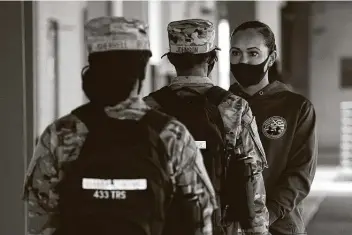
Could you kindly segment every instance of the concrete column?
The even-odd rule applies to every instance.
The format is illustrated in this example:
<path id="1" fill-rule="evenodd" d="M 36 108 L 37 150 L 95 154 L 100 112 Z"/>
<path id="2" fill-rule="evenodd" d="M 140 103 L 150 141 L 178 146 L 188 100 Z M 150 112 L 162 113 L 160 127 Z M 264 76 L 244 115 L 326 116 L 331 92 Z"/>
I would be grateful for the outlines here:
<path id="1" fill-rule="evenodd" d="M 0 196 L 1 207 L 0 214 L 0 234 L 5 235 L 17 235 L 26 234 L 26 229 L 25 206 L 21 199 L 22 189 L 25 171 L 33 148 L 33 130 L 34 122 L 33 111 L 34 107 L 33 86 L 33 62 L 37 60 L 33 56 L 33 6 L 34 2 L 25 2 L 21 1 L 13 2 L 8 1 L 6 2 L 0 2 L 0 14 L 2 34 L 0 41 L 0 78 L 0 107 L 1 111 L 0 134 L 0 186 L 2 189 Z"/>
<path id="2" fill-rule="evenodd" d="M 161 39 L 160 48 L 160 54 L 162 55 L 169 52 L 169 45 L 167 29 L 168 24 L 172 21 L 177 20 L 173 18 L 176 15 L 180 16 L 180 12 L 182 12 L 183 8 L 183 2 L 181 1 L 175 6 L 173 2 L 165 1 L 161 1 L 161 20 L 158 26 L 160 29 L 160 35 Z M 167 76 L 173 77 L 177 75 L 173 65 L 169 61 L 165 55 L 162 60 L 158 68 L 159 72 L 159 76 L 155 79 L 156 88 L 160 88 L 163 86 L 168 85 L 169 81 Z"/>
<path id="3" fill-rule="evenodd" d="M 116 1 L 111 1 L 111 11 L 110 11 L 112 16 L 123 16 L 123 1 L 119 0 L 114 0 Z"/>
<path id="4" fill-rule="evenodd" d="M 161 1 L 149 1 L 148 4 L 148 19 L 149 29 L 150 45 L 153 55 L 150 62 L 153 65 L 159 65 L 161 61 L 161 57 L 163 53 L 162 48 L 162 34 L 163 28 L 160 26 L 162 18 L 162 8 L 163 6 Z"/>

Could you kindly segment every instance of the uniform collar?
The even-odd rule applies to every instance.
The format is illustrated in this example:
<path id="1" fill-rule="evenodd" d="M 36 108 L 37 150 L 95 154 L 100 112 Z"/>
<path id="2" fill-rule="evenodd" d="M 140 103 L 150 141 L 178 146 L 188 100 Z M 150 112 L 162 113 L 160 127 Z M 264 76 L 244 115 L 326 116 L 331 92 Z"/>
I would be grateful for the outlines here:
<path id="1" fill-rule="evenodd" d="M 235 83 L 231 86 L 230 91 L 231 91 L 235 94 L 240 96 L 246 99 L 254 98 L 255 97 L 259 97 L 272 94 L 277 92 L 280 91 L 287 90 L 287 87 L 282 83 L 278 81 L 274 81 L 263 88 L 251 96 L 242 90 L 238 83 Z"/>
<path id="2" fill-rule="evenodd" d="M 140 96 L 133 96 L 135 97 L 130 97 L 124 101 L 121 102 L 114 106 L 108 106 L 104 108 L 105 111 L 107 115 L 113 118 L 124 119 L 139 119 L 141 115 L 150 109 L 150 107 L 142 100 Z"/>
<path id="3" fill-rule="evenodd" d="M 204 85 L 205 84 L 214 85 L 213 81 L 209 78 L 208 77 L 194 76 L 178 76 L 174 78 L 171 81 L 170 85 L 175 85 L 192 84 L 200 84 Z"/>

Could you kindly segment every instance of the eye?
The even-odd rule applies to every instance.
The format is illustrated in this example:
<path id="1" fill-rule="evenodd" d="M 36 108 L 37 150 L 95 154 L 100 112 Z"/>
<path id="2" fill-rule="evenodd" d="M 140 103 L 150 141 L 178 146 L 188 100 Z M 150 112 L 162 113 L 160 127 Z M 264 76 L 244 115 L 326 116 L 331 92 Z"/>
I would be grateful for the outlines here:
<path id="1" fill-rule="evenodd" d="M 254 51 L 250 52 L 249 53 L 251 57 L 255 57 L 259 55 L 259 53 Z"/>
<path id="2" fill-rule="evenodd" d="M 241 54 L 239 53 L 241 52 L 237 51 L 234 50 L 229 53 L 232 53 L 230 54 L 234 56 L 238 56 Z"/>

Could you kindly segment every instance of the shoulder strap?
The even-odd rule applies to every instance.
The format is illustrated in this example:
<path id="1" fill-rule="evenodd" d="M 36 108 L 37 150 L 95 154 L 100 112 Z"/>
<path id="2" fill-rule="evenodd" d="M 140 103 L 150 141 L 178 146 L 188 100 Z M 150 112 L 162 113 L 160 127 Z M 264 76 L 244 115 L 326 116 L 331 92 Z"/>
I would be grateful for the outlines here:
<path id="1" fill-rule="evenodd" d="M 160 133 L 169 121 L 174 118 L 169 116 L 154 109 L 152 109 L 148 111 L 141 120 L 141 121 L 145 123 L 149 126 L 153 128 L 157 133 Z"/>
<path id="2" fill-rule="evenodd" d="M 172 100 L 173 91 L 167 86 L 165 86 L 159 90 L 154 92 L 150 94 L 151 98 L 152 96 L 156 102 L 163 108 L 167 107 L 165 101 L 170 101 L 170 97 Z"/>
<path id="3" fill-rule="evenodd" d="M 179 109 L 180 103 L 184 102 L 182 98 L 181 97 L 177 95 L 177 93 L 168 86 L 165 86 L 159 90 L 151 94 L 151 95 L 154 99 L 161 107 L 161 108 L 162 111 L 166 111 L 167 113 L 171 110 L 174 111 Z"/>
<path id="4" fill-rule="evenodd" d="M 232 93 L 218 86 L 214 86 L 208 90 L 205 94 L 205 95 L 210 103 L 216 106 L 216 110 L 214 110 L 214 107 L 211 111 L 211 114 L 215 121 L 217 126 L 219 129 L 221 133 L 222 139 L 225 140 L 225 134 L 226 136 L 225 130 L 224 123 L 221 115 L 219 111 L 218 106 L 225 98 L 226 97 L 232 94 Z"/>
<path id="5" fill-rule="evenodd" d="M 160 138 L 160 134 L 163 129 L 169 121 L 173 118 L 154 109 L 150 109 L 144 116 L 141 120 L 147 127 L 150 127 L 149 136 L 149 141 L 158 152 L 158 155 L 159 161 L 163 166 L 164 167 L 166 166 L 165 151 L 166 151 L 165 147 L 161 145 Z"/>
<path id="6" fill-rule="evenodd" d="M 103 121 L 104 117 L 104 110 L 102 109 L 94 108 L 94 107 L 91 103 L 87 103 L 73 110 L 71 113 L 79 118 L 87 127 L 90 131 L 93 127 L 94 129 L 98 123 L 102 123 L 99 121 Z"/>
<path id="7" fill-rule="evenodd" d="M 161 164 L 165 167 L 166 166 L 165 151 L 166 151 L 165 147 L 161 144 L 160 139 L 160 134 L 163 129 L 169 121 L 173 118 L 154 109 L 150 109 L 144 116 L 141 120 L 147 127 L 150 127 L 149 136 L 150 143 L 152 144 L 155 149 L 157 149 L 159 156 L 159 160 Z"/>
<path id="8" fill-rule="evenodd" d="M 157 155 L 156 157 L 158 160 L 163 174 L 165 179 L 169 180 L 169 176 L 166 172 L 167 167 L 166 150 L 165 146 L 161 144 L 160 134 L 169 121 L 170 121 L 174 118 L 158 111 L 154 109 L 150 109 L 141 120 L 141 122 L 143 122 L 148 126 L 150 127 L 151 131 L 149 131 L 149 134 L 150 142 L 153 146 L 156 151 Z M 171 182 L 170 190 L 169 188 L 171 194 L 169 199 L 171 202 L 174 189 Z"/>
<path id="9" fill-rule="evenodd" d="M 236 83 L 233 83 L 229 88 L 229 92 L 230 90 L 233 94 L 237 94 L 240 89 L 239 84 L 235 82 Z"/>
<path id="10" fill-rule="evenodd" d="M 232 94 L 231 92 L 224 89 L 218 86 L 214 86 L 208 90 L 205 94 L 208 100 L 215 105 L 218 106 L 225 98 L 226 97 Z"/>

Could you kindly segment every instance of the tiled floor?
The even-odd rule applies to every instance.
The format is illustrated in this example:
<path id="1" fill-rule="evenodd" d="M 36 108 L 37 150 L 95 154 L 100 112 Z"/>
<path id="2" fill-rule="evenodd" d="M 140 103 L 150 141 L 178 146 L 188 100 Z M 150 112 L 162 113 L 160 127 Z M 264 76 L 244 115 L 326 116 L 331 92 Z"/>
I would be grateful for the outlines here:
<path id="1" fill-rule="evenodd" d="M 352 172 L 338 167 L 339 163 L 339 158 L 333 157 L 339 154 L 338 153 L 326 152 L 320 152 L 319 155 L 317 172 L 310 194 L 304 203 L 305 207 L 305 213 L 304 218 L 306 222 L 308 235 L 352 235 Z"/>
<path id="2" fill-rule="evenodd" d="M 337 182 L 335 185 L 331 184 L 330 186 L 332 189 L 330 193 L 329 191 L 321 204 L 320 202 L 319 209 L 310 221 L 307 227 L 307 231 L 309 235 L 352 235 L 352 182 Z"/>
<path id="3" fill-rule="evenodd" d="M 336 177 L 339 171 L 339 168 L 335 166 L 318 166 L 317 169 L 315 178 L 312 185 L 310 194 L 308 196 L 305 200 L 304 203 L 304 220 L 306 225 L 307 225 L 318 210 L 320 204 L 324 199 L 331 188 L 332 183 Z"/>

